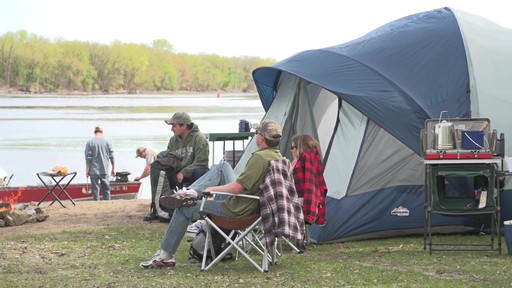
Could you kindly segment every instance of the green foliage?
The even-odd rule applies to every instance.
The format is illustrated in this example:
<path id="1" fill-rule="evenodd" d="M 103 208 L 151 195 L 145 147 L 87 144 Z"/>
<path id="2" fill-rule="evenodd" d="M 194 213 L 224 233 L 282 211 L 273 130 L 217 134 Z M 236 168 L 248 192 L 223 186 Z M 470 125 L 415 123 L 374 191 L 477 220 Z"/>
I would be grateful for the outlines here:
<path id="1" fill-rule="evenodd" d="M 2 287 L 440 287 L 510 287 L 512 263 L 504 245 L 502 253 L 468 251 L 454 252 L 435 252 L 431 255 L 423 249 L 423 237 L 404 237 L 326 244 L 317 247 L 309 245 L 305 254 L 292 254 L 283 243 L 284 252 L 276 266 L 269 266 L 269 273 L 259 273 L 245 258 L 238 261 L 225 261 L 208 271 L 200 272 L 200 263 L 188 261 L 188 245 L 185 238 L 176 254 L 177 266 L 175 270 L 143 270 L 137 265 L 152 256 L 159 247 L 160 240 L 166 228 L 166 222 L 135 225 L 41 234 L 3 235 L 0 239 L 0 270 L 2 274 Z M 438 236 L 442 242 L 455 242 L 488 243 L 490 235 L 451 235 Z"/>
<path id="2" fill-rule="evenodd" d="M 112 93 L 130 93 L 160 91 L 215 91 L 246 92 L 255 90 L 251 72 L 257 67 L 272 65 L 275 59 L 263 59 L 256 57 L 224 57 L 212 54 L 193 55 L 182 53 L 175 53 L 173 45 L 165 39 L 156 39 L 149 45 L 125 43 L 114 41 L 111 45 L 74 41 L 57 40 L 53 42 L 34 34 L 22 30 L 14 33 L 9 32 L 0 36 L 0 85 L 19 89 L 28 92 L 57 92 L 61 93 L 74 91 Z"/>

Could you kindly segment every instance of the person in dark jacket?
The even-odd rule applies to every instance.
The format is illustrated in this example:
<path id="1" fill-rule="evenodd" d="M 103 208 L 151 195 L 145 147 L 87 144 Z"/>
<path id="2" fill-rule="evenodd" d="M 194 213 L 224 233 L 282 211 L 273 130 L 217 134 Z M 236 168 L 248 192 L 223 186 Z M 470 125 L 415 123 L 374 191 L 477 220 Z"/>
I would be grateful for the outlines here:
<path id="1" fill-rule="evenodd" d="M 151 183 L 152 199 L 150 209 L 150 213 L 144 217 L 144 221 L 152 221 L 160 218 L 158 210 L 172 211 L 170 207 L 165 207 L 165 203 L 160 203 L 157 208 L 156 199 L 160 195 L 171 195 L 179 189 L 189 186 L 208 171 L 209 157 L 209 146 L 208 141 L 205 136 L 201 133 L 197 124 L 193 123 L 189 114 L 182 112 L 177 112 L 169 119 L 164 120 L 166 124 L 170 125 L 171 129 L 174 134 L 170 139 L 167 146 L 167 150 L 160 152 L 151 167 Z M 160 171 L 165 171 L 167 181 L 164 182 L 162 186 L 158 186 Z M 177 163 L 164 163 L 168 160 L 177 159 L 181 159 L 179 165 L 173 165 Z M 169 219 L 173 213 L 169 212 Z"/>
<path id="2" fill-rule="evenodd" d="M 167 148 L 168 152 L 173 152 L 182 157 L 182 163 L 176 174 L 177 182 L 181 187 L 188 186 L 208 171 L 209 153 L 209 146 L 208 141 L 205 136 L 201 133 L 197 124 L 193 123 L 190 116 L 184 112 L 177 112 L 169 119 L 165 120 L 166 124 L 171 125 L 174 134 L 170 139 Z"/>
<path id="3" fill-rule="evenodd" d="M 221 191 L 234 194 L 262 195 L 260 186 L 267 174 L 270 161 L 283 158 L 278 148 L 281 138 L 282 131 L 280 125 L 271 120 L 264 120 L 257 126 L 253 126 L 256 130 L 256 134 L 254 140 L 258 149 L 251 156 L 247 163 L 243 172 L 233 181 L 223 185 L 204 188 L 205 192 Z M 164 236 L 160 245 L 160 249 L 147 261 L 140 263 L 140 267 L 147 269 L 156 269 L 161 268 L 174 269 L 176 264 L 174 256 L 186 232 L 188 224 L 201 219 L 200 210 L 200 205 L 186 206 L 182 202 L 181 206 L 177 205 Z M 261 210 L 259 200 L 230 196 L 222 200 L 204 200 L 203 212 L 236 219 L 251 215 Z M 203 179 L 200 183 L 195 183 L 198 187 L 208 183 L 207 179 Z"/>

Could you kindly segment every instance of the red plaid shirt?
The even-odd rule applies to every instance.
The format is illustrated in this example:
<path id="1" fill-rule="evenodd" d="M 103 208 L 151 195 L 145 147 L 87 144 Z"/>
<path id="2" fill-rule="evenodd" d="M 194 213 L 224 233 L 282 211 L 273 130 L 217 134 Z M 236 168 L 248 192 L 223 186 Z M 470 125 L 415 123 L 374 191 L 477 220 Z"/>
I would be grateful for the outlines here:
<path id="1" fill-rule="evenodd" d="M 304 219 L 306 223 L 322 225 L 326 224 L 325 211 L 325 197 L 327 193 L 327 187 L 323 175 L 323 166 L 317 148 L 313 148 L 312 150 L 306 152 L 302 152 L 293 170 L 293 175 L 296 189 L 299 197 L 304 198 L 303 209 Z"/>

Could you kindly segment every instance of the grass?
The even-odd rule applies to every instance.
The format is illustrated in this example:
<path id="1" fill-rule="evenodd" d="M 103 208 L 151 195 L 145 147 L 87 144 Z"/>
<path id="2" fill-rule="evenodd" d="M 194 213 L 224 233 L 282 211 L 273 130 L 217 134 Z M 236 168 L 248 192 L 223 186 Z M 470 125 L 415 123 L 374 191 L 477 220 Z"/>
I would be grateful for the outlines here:
<path id="1" fill-rule="evenodd" d="M 293 254 L 287 251 L 278 260 L 278 264 L 269 268 L 269 273 L 260 273 L 246 260 L 222 262 L 211 270 L 204 272 L 200 271 L 199 263 L 188 261 L 188 245 L 184 240 L 176 256 L 178 265 L 175 270 L 144 270 L 138 267 L 139 262 L 146 260 L 158 249 L 166 225 L 155 224 L 147 226 L 138 225 L 46 234 L 2 235 L 0 242 L 0 282 L 2 287 L 215 287 L 434 287 L 510 287 L 512 283 L 512 259 L 507 253 L 504 241 L 501 256 L 494 252 L 448 252 L 434 251 L 432 255 L 423 249 L 423 236 L 393 238 L 326 244 L 316 247 L 309 244 L 306 254 Z M 489 236 L 452 235 L 448 236 L 435 236 L 437 241 L 454 242 L 488 243 Z"/>

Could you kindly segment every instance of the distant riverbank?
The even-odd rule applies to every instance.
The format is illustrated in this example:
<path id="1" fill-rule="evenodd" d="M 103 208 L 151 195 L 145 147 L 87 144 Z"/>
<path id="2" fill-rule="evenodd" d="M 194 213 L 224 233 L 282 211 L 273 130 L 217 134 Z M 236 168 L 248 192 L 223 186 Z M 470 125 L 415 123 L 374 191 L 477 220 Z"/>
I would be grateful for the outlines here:
<path id="1" fill-rule="evenodd" d="M 256 91 L 209 91 L 173 91 L 169 90 L 149 91 L 134 91 L 136 92 L 123 91 L 107 92 L 107 93 L 99 91 L 62 91 L 57 92 L 37 91 L 25 91 L 21 88 L 14 87 L 0 86 L 0 95 L 65 95 L 197 95 L 212 94 L 220 96 L 224 94 L 231 94 L 236 93 L 245 94 L 250 93 L 248 94 L 256 93 Z"/>

